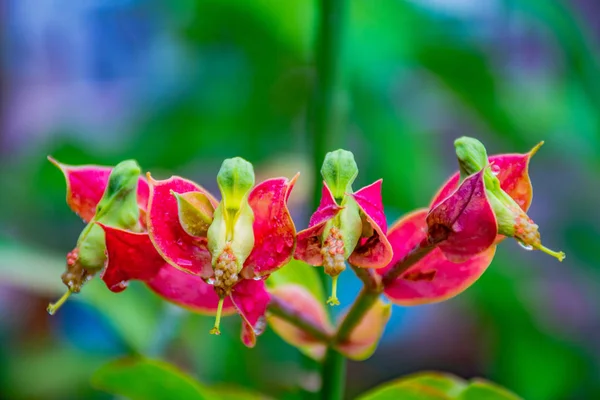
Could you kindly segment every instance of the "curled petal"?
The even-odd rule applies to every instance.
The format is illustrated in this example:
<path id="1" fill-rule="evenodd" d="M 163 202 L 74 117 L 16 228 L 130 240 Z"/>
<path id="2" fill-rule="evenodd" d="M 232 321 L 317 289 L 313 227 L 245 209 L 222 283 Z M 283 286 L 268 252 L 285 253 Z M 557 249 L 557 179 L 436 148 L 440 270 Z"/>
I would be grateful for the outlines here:
<path id="1" fill-rule="evenodd" d="M 287 200 L 298 176 L 297 174 L 292 180 L 281 178 L 269 179 L 257 185 L 250 193 L 248 197 L 248 202 L 254 214 L 253 230 L 254 236 L 254 248 L 244 263 L 245 273 L 248 277 L 268 275 L 287 263 L 292 258 L 295 242 L 295 227 L 287 206 Z"/>
<path id="2" fill-rule="evenodd" d="M 203 237 L 194 237 L 185 232 L 180 223 L 177 200 L 172 193 L 200 192 L 206 196 L 216 208 L 218 203 L 204 188 L 188 180 L 175 176 L 166 180 L 156 181 L 149 177 L 150 185 L 150 197 L 148 207 L 148 232 L 155 247 L 160 254 L 168 263 L 182 271 L 208 278 L 212 275 L 211 256 L 207 248 L 207 239 Z"/>
<path id="3" fill-rule="evenodd" d="M 387 225 L 382 203 L 381 190 L 382 179 L 374 183 L 359 190 L 351 195 L 356 202 L 366 218 L 366 221 L 372 229 L 372 235 L 368 237 L 361 237 L 355 249 L 349 258 L 349 262 L 356 266 L 375 269 L 385 267 L 391 260 L 393 253 L 391 246 L 386 237 L 387 229 Z"/>
<path id="4" fill-rule="evenodd" d="M 384 303 L 381 299 L 377 299 L 377 301 L 364 316 L 360 322 L 353 330 L 348 339 L 343 342 L 336 345 L 336 349 L 347 357 L 354 360 L 364 360 L 368 358 L 373 354 L 382 335 L 385 327 L 391 315 L 391 305 Z"/>
<path id="5" fill-rule="evenodd" d="M 493 173 L 498 177 L 501 187 L 509 196 L 515 200 L 524 211 L 527 211 L 531 204 L 533 194 L 533 190 L 528 170 L 529 164 L 531 158 L 539 148 L 543 142 L 541 142 L 529 152 L 524 154 L 501 154 L 492 156 L 488 159 Z M 435 207 L 440 202 L 454 192 L 458 186 L 460 179 L 459 174 L 455 173 L 449 180 L 444 183 L 438 192 L 434 197 L 431 204 L 431 208 Z"/>
<path id="6" fill-rule="evenodd" d="M 219 299 L 212 286 L 204 282 L 200 277 L 185 273 L 169 265 L 156 251 L 147 233 L 136 233 L 107 226 L 101 225 L 105 232 L 108 260 L 101 278 L 112 292 L 120 292 L 126 288 L 129 280 L 140 280 L 146 283 L 150 289 L 166 300 L 197 313 L 215 315 Z M 236 311 L 230 300 L 226 299 L 222 310 L 225 315 L 231 314 Z"/>
<path id="7" fill-rule="evenodd" d="M 407 306 L 439 302 L 458 295 L 474 283 L 483 273 L 492 261 L 495 251 L 495 246 L 491 246 L 486 250 L 461 263 L 454 263 L 445 258 L 441 250 L 436 248 L 397 278 L 385 286 L 384 293 L 393 303 Z M 397 262 L 402 259 L 425 239 L 427 235 L 427 210 L 421 209 L 405 216 L 392 226 L 388 234 L 388 238 L 394 249 L 394 257 L 389 266 L 382 270 L 376 270 L 379 274 L 383 275 Z"/>
<path id="8" fill-rule="evenodd" d="M 431 209 L 426 218 L 430 240 L 439 243 L 438 247 L 450 261 L 461 262 L 487 249 L 494 243 L 498 230 L 496 218 L 487 196 L 483 180 L 483 170 L 466 178 L 456 191 Z"/>
<path id="9" fill-rule="evenodd" d="M 96 207 L 104 193 L 112 167 L 92 165 L 74 166 L 61 163 L 49 156 L 48 160 L 60 169 L 64 174 L 67 186 L 67 193 L 66 200 L 69 207 L 86 222 L 89 222 L 94 216 L 96 212 Z M 140 209 L 140 220 L 145 227 L 145 218 L 149 195 L 149 189 L 147 181 L 141 176 L 138 182 L 137 195 L 138 204 Z"/>
<path id="10" fill-rule="evenodd" d="M 267 306 L 270 300 L 270 296 L 266 289 L 264 281 L 244 279 L 234 286 L 231 295 L 231 299 L 237 310 L 243 320 L 242 329 L 242 341 L 248 347 L 254 347 L 256 340 L 256 336 L 261 335 L 266 326 L 266 322 L 265 315 Z"/>
<path id="11" fill-rule="evenodd" d="M 316 299 L 314 295 L 304 287 L 296 284 L 284 284 L 270 290 L 272 296 L 279 300 L 296 313 L 303 316 L 305 320 L 311 321 L 314 325 L 319 327 L 326 332 L 332 333 L 333 328 L 328 318 L 327 313 L 323 306 L 324 302 Z M 313 359 L 320 360 L 324 357 L 326 349 L 326 345 L 320 340 L 275 315 L 269 315 L 268 321 L 275 332 L 287 342 L 296 347 L 301 351 Z"/>
<path id="12" fill-rule="evenodd" d="M 297 237 L 297 243 L 294 257 L 307 263 L 314 266 L 319 266 L 323 265 L 323 257 L 321 253 L 321 236 L 327 222 L 338 214 L 343 208 L 337 204 L 330 190 L 324 182 L 322 191 L 322 195 L 320 204 L 317 210 L 312 216 L 309 222 L 309 227 L 302 231 L 298 232 Z"/>

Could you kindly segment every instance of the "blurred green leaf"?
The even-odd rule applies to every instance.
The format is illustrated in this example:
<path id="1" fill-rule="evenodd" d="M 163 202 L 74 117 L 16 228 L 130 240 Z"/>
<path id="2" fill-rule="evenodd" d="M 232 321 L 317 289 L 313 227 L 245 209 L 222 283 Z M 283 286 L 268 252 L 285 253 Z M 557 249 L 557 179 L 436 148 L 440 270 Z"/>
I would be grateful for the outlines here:
<path id="1" fill-rule="evenodd" d="M 113 394 L 125 396 L 133 400 L 166 400 L 183 399 L 196 400 L 215 399 L 208 390 L 190 377 L 170 364 L 161 361 L 139 358 L 128 358 L 115 361 L 105 365 L 95 372 L 92 378 L 92 385 L 97 388 Z"/>
<path id="2" fill-rule="evenodd" d="M 325 302 L 325 292 L 318 273 L 315 267 L 309 265 L 301 261 L 293 259 L 281 269 L 270 275 L 266 282 L 268 286 L 272 288 L 287 284 L 296 284 L 304 287 L 313 294 L 316 298 L 324 304 Z"/>
<path id="3" fill-rule="evenodd" d="M 435 372 L 422 372 L 402 378 L 396 381 L 382 385 L 360 398 L 362 400 L 393 400 L 397 399 L 426 400 L 519 400 L 519 397 L 499 386 L 480 379 L 475 379 L 470 382 L 467 382 L 461 378 L 450 374 Z"/>

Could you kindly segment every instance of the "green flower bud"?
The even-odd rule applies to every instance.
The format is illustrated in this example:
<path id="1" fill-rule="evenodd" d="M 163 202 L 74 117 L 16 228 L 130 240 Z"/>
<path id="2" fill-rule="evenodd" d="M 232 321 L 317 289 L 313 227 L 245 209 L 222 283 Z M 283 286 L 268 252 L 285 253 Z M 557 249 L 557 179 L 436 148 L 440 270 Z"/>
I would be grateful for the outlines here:
<path id="1" fill-rule="evenodd" d="M 353 153 L 339 148 L 338 150 L 327 153 L 321 171 L 322 176 L 333 195 L 337 203 L 341 204 L 344 198 L 345 193 L 350 193 L 352 190 L 352 184 L 358 174 L 358 168 L 354 158 Z"/>

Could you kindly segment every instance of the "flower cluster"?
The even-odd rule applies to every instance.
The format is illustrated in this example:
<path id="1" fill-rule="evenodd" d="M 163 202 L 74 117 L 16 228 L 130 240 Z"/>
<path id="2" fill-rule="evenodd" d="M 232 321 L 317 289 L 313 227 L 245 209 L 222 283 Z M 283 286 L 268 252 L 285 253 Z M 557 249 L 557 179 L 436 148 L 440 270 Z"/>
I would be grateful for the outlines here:
<path id="1" fill-rule="evenodd" d="M 526 214 L 532 200 L 532 188 L 528 173 L 529 161 L 540 145 L 525 154 L 504 154 L 488 157 L 484 146 L 474 138 L 459 138 L 455 143 L 459 169 L 435 195 L 428 209 L 417 210 L 403 217 L 388 230 L 381 197 L 382 180 L 355 191 L 351 187 L 359 171 L 351 152 L 340 150 L 327 153 L 321 172 L 323 177 L 322 198 L 306 229 L 297 233 L 287 203 L 297 178 L 272 178 L 256 184 L 252 164 L 240 158 L 225 159 L 217 176 L 221 201 L 198 184 L 177 176 L 157 181 L 148 173 L 144 178 L 135 160 L 124 161 L 113 168 L 92 165 L 71 166 L 49 159 L 64 172 L 67 184 L 67 205 L 87 223 L 74 248 L 67 256 L 66 270 L 62 278 L 68 290 L 58 302 L 49 306 L 48 311 L 53 314 L 71 293 L 77 293 L 88 280 L 98 273 L 110 291 L 125 291 L 130 280 L 139 280 L 164 299 L 192 311 L 216 317 L 211 333 L 220 334 L 220 317 L 236 313 L 242 317 L 242 342 L 251 347 L 265 327 L 268 310 L 272 307 L 270 321 L 274 329 L 285 339 L 317 358 L 324 352 L 323 342 L 331 343 L 350 357 L 363 358 L 371 353 L 389 317 L 389 308 L 378 297 L 382 294 L 395 304 L 412 305 L 442 301 L 460 293 L 476 281 L 492 261 L 497 244 L 507 237 L 514 237 L 524 248 L 541 250 L 563 261 L 564 253 L 551 251 L 542 245 L 537 226 Z M 300 285 L 277 287 L 265 284 L 271 275 L 288 264 L 293 268 L 292 257 L 313 266 L 322 266 L 326 274 L 332 277 L 332 289 L 327 304 L 339 305 L 336 293 L 338 275 L 350 264 L 357 274 L 374 282 L 368 289 L 377 298 L 355 326 L 355 332 L 336 337 L 322 304 Z M 300 324 L 291 324 L 298 318 L 304 321 Z"/>

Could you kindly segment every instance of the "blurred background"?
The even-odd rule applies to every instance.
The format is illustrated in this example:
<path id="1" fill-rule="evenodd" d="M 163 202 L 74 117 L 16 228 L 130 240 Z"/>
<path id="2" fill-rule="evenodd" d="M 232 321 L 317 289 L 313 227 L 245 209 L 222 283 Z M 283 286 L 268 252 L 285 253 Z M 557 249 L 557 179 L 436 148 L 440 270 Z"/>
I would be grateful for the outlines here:
<path id="1" fill-rule="evenodd" d="M 113 295 L 96 279 L 52 317 L 45 313 L 46 304 L 64 292 L 60 278 L 66 253 L 72 249 L 84 223 L 66 207 L 64 178 L 45 158 L 48 154 L 67 164 L 113 164 L 132 157 L 159 179 L 178 173 L 216 191 L 215 176 L 224 157 L 241 156 L 254 163 L 258 178 L 303 173 L 290 201 L 297 228 L 304 229 L 312 209 L 315 155 L 341 146 L 354 151 L 360 170 L 355 189 L 383 177 L 385 204 L 389 223 L 408 211 L 426 205 L 441 183 L 457 168 L 452 141 L 463 134 L 478 137 L 491 153 L 526 152 L 542 139 L 547 142 L 533 159 L 530 170 L 536 196 L 529 214 L 538 223 L 546 246 L 568 253 L 563 264 L 539 252 L 525 252 L 513 241 L 504 242 L 486 274 L 466 292 L 446 303 L 408 308 L 396 307 L 377 352 L 365 363 L 349 363 L 348 398 L 396 376 L 422 370 L 443 370 L 465 377 L 481 376 L 502 384 L 529 400 L 600 399 L 600 287 L 598 247 L 600 240 L 600 62 L 600 3 L 595 0 L 355 0 L 342 3 L 342 13 L 329 20 L 340 50 L 328 58 L 340 67 L 330 93 L 333 121 L 327 138 L 320 137 L 314 103 L 320 10 L 318 2 L 302 0 L 98 0 L 74 1 L 0 0 L 1 85 L 0 140 L 0 399 L 109 399 L 108 395 L 90 388 L 89 376 L 106 361 L 135 352 L 162 356 L 205 382 L 239 386 L 289 400 L 308 396 L 319 385 L 315 365 L 268 330 L 250 351 L 239 342 L 239 319 L 227 318 L 223 337 L 208 336 L 211 319 L 181 312 L 161 301 L 142 285 L 133 283 L 124 293 Z M 349 305 L 361 285 L 349 270 L 341 276 L 342 304 Z M 181 333 L 165 344 L 161 329 L 177 323 Z"/>

